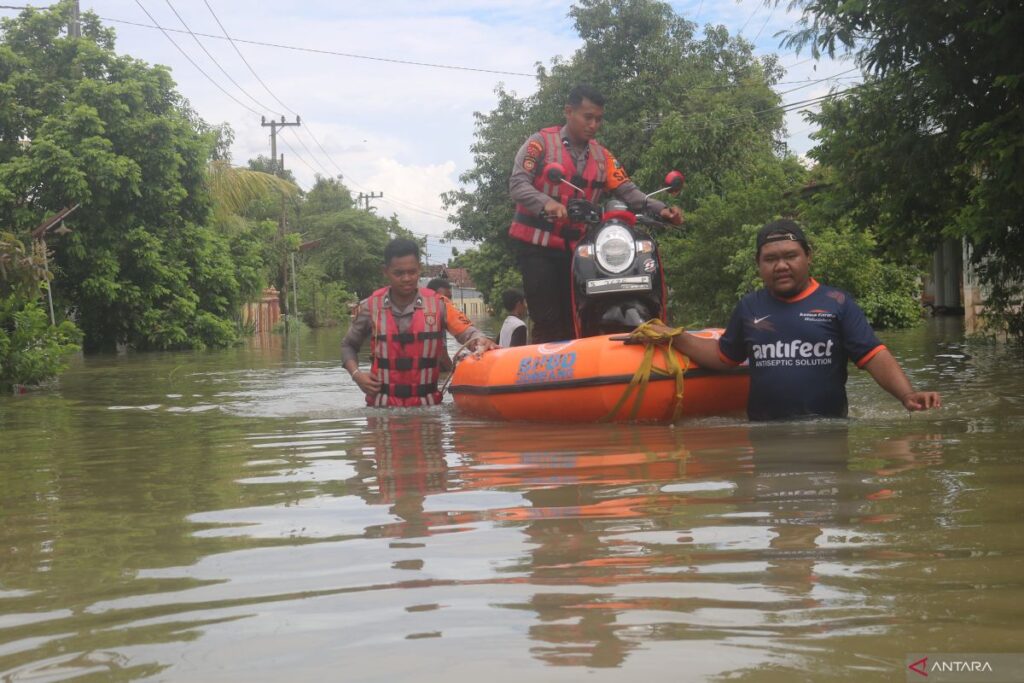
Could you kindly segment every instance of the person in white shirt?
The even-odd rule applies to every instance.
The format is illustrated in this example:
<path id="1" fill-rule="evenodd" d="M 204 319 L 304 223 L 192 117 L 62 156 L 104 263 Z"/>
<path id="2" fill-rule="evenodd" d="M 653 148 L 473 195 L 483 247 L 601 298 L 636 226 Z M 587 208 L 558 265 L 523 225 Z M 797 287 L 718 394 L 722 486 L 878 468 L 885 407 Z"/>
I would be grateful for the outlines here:
<path id="1" fill-rule="evenodd" d="M 523 291 L 519 289 L 509 289 L 502 293 L 502 302 L 504 307 L 509 314 L 504 321 L 499 334 L 499 346 L 504 347 L 524 346 L 527 341 L 527 329 L 526 324 L 522 318 L 527 315 L 527 305 Z"/>

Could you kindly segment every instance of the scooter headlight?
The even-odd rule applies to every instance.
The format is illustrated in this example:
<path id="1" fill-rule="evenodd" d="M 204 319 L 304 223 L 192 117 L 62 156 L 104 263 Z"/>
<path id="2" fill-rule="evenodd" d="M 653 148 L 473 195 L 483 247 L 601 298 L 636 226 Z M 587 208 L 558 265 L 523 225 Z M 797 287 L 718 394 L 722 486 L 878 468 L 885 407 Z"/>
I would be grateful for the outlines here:
<path id="1" fill-rule="evenodd" d="M 628 229 L 620 225 L 611 224 L 601 229 L 596 238 L 595 245 L 598 263 L 603 268 L 609 272 L 617 274 L 627 270 L 632 264 L 635 258 L 635 247 L 632 235 Z"/>

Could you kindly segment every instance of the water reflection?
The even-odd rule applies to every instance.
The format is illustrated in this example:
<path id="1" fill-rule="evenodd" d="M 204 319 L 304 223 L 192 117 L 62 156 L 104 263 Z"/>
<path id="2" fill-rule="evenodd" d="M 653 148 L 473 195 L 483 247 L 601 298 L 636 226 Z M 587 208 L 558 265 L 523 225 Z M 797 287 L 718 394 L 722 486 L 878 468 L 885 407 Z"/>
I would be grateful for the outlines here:
<path id="1" fill-rule="evenodd" d="M 1012 651 L 1019 646 L 1024 548 L 1019 396 L 1024 392 L 1024 372 L 954 338 L 919 346 L 904 341 L 917 380 L 951 373 L 967 384 L 946 392 L 954 407 L 923 419 L 906 419 L 867 383 L 850 382 L 858 419 L 767 425 L 708 419 L 679 426 L 498 424 L 465 419 L 451 410 L 368 411 L 324 356 L 336 347 L 321 340 L 297 362 L 276 354 L 302 355 L 290 346 L 211 358 L 170 354 L 127 362 L 98 361 L 71 374 L 60 393 L 0 404 L 0 679 L 145 678 L 164 680 L 316 680 L 341 670 L 351 680 L 576 680 L 583 674 L 597 678 L 780 680 L 846 676 L 854 680 L 900 676 L 904 653 L 915 651 Z"/>

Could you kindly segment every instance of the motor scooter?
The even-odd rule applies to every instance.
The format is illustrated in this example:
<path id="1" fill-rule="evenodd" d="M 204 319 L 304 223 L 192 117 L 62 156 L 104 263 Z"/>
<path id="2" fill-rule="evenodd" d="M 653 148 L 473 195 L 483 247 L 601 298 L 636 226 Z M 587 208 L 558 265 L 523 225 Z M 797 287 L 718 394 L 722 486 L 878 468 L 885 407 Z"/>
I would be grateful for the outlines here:
<path id="1" fill-rule="evenodd" d="M 668 227 L 662 221 L 645 215 L 643 210 L 635 214 L 620 200 L 609 200 L 602 211 L 596 204 L 580 197 L 568 199 L 566 207 L 569 222 L 583 226 L 584 232 L 573 253 L 571 266 L 573 319 L 575 338 L 629 332 L 651 318 L 666 319 L 666 284 L 656 241 L 651 233 L 651 228 Z M 681 172 L 673 170 L 665 176 L 665 187 L 646 195 L 647 199 L 662 192 L 679 193 L 686 180 Z M 561 164 L 549 163 L 542 171 L 552 184 L 565 183 L 583 196 L 583 191 L 567 180 Z"/>

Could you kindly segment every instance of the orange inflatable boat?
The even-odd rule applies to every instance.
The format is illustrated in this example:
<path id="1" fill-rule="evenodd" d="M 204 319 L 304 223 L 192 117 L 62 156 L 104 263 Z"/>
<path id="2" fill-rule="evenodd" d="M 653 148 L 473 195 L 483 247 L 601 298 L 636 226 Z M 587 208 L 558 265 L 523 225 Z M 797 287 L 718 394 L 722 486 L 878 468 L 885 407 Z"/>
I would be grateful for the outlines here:
<path id="1" fill-rule="evenodd" d="M 507 420 L 555 422 L 644 421 L 671 421 L 675 412 L 676 380 L 667 373 L 665 351 L 671 352 L 686 370 L 683 377 L 682 417 L 739 414 L 745 410 L 750 380 L 745 366 L 729 372 L 710 371 L 700 368 L 673 349 L 656 347 L 651 378 L 642 393 L 635 387 L 626 401 L 620 402 L 643 361 L 646 347 L 641 344 L 625 344 L 620 336 L 610 335 L 488 351 L 480 357 L 470 356 L 460 361 L 455 369 L 449 389 L 460 412 L 480 417 Z M 717 339 L 722 330 L 701 330 L 698 334 Z"/>

